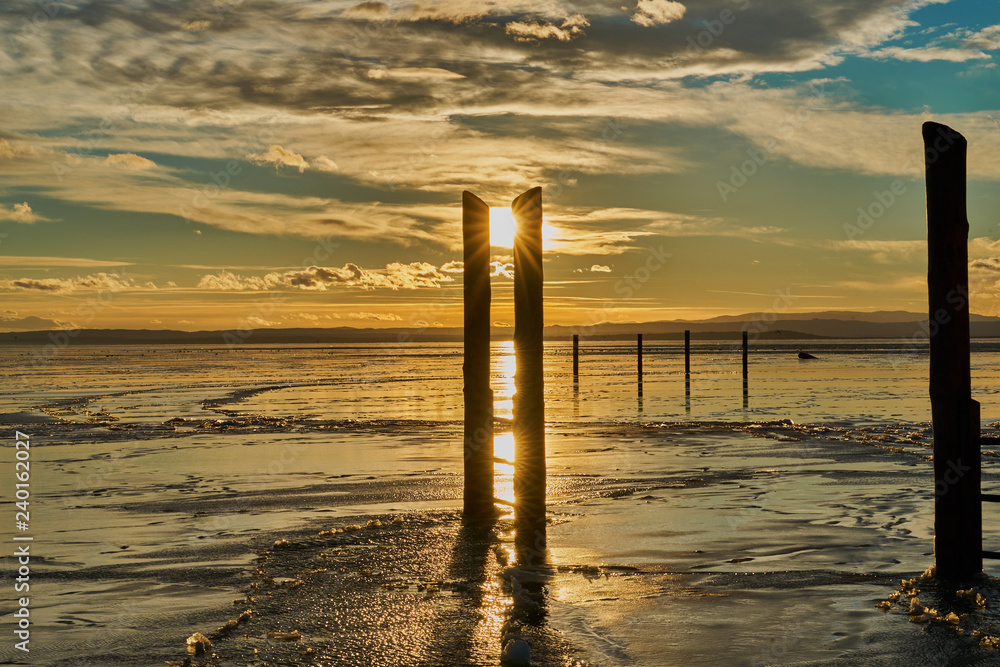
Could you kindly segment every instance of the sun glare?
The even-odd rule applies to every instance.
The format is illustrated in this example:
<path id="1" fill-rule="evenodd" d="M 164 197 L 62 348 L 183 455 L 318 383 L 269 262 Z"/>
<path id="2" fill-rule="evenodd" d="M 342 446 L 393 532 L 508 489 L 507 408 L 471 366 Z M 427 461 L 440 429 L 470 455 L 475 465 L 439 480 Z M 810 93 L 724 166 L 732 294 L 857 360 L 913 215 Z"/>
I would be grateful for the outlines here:
<path id="1" fill-rule="evenodd" d="M 490 207 L 490 243 L 491 247 L 512 248 L 516 229 L 516 224 L 511 207 Z M 551 250 L 553 241 L 557 236 L 556 230 L 543 217 L 542 230 L 542 238 L 543 250 Z"/>
<path id="2" fill-rule="evenodd" d="M 490 207 L 490 245 L 494 247 L 512 248 L 515 232 L 515 221 L 510 207 Z"/>

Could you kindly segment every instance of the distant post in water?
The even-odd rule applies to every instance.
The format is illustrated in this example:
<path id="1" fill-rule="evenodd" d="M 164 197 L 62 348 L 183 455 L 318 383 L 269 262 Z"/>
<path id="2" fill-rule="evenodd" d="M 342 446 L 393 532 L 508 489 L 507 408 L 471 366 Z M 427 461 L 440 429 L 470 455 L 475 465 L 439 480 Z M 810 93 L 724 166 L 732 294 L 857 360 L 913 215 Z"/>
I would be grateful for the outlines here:
<path id="1" fill-rule="evenodd" d="M 742 365 L 743 377 L 745 384 L 748 379 L 748 333 L 745 329 L 742 333 Z"/>
<path id="2" fill-rule="evenodd" d="M 643 350 L 642 335 L 640 332 L 637 336 L 637 366 L 638 394 L 641 398 L 643 391 Z"/>
<path id="3" fill-rule="evenodd" d="M 494 472 L 493 393 L 490 387 L 490 314 L 491 297 L 490 276 L 490 230 L 489 207 L 480 199 L 466 190 L 463 194 L 464 298 L 464 359 L 463 368 L 465 417 L 464 428 L 464 515 L 468 520 L 480 521 L 495 517 L 493 480 Z"/>
<path id="4" fill-rule="evenodd" d="M 685 330 L 684 333 L 685 365 L 685 375 L 688 376 L 690 375 L 690 330 Z"/>
<path id="5" fill-rule="evenodd" d="M 742 332 L 742 359 L 743 381 L 743 396 L 744 408 L 748 407 L 748 332 L 744 329 Z"/>
<path id="6" fill-rule="evenodd" d="M 968 285 L 968 225 L 966 209 L 966 167 L 967 145 L 965 138 L 947 126 L 927 121 L 922 128 L 925 156 L 927 212 L 930 369 L 930 394 L 932 411 L 935 496 L 934 547 L 938 576 L 947 579 L 967 579 L 982 572 L 982 515 L 980 491 L 979 405 L 971 397 Z"/>
<path id="7" fill-rule="evenodd" d="M 515 444 L 514 494 L 515 498 L 515 545 L 521 560 L 530 562 L 535 559 L 544 560 L 546 540 L 545 511 L 546 483 L 543 354 L 543 315 L 542 214 L 541 188 L 534 188 L 517 197 L 511 204 L 516 227 L 513 250 L 514 266 L 514 346 L 516 359 L 515 392 L 513 399 L 513 428 Z"/>
<path id="8" fill-rule="evenodd" d="M 690 412 L 691 407 L 690 402 L 690 330 L 685 330 L 684 335 L 685 373 L 685 408 L 687 412 Z"/>
<path id="9" fill-rule="evenodd" d="M 574 389 L 578 389 L 579 379 L 579 335 L 574 333 L 573 338 L 573 379 Z"/>

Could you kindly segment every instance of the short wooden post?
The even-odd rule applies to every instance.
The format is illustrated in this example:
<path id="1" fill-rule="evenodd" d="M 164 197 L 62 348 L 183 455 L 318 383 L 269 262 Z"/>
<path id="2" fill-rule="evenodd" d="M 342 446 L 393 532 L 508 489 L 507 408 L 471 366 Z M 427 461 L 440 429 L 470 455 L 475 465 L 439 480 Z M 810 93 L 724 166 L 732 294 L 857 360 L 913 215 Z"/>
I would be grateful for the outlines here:
<path id="1" fill-rule="evenodd" d="M 480 199 L 466 190 L 463 194 L 464 298 L 464 360 L 463 367 L 465 416 L 464 429 L 464 515 L 468 520 L 479 521 L 496 516 L 493 501 L 494 452 L 493 429 L 493 393 L 490 387 L 490 314 L 491 298 L 490 275 L 490 234 L 489 207 Z"/>
<path id="2" fill-rule="evenodd" d="M 742 333 L 742 369 L 744 382 L 746 382 L 748 378 L 748 333 L 745 329 Z"/>
<path id="3" fill-rule="evenodd" d="M 748 408 L 748 400 L 749 396 L 748 387 L 748 332 L 745 330 L 742 331 L 742 359 L 743 381 L 743 404 L 744 408 Z"/>
<path id="4" fill-rule="evenodd" d="M 638 392 L 638 396 L 641 397 L 643 393 L 643 350 L 642 335 L 640 332 L 637 336 L 637 370 Z"/>
<path id="5" fill-rule="evenodd" d="M 688 375 L 690 374 L 690 330 L 685 330 L 684 334 L 685 360 L 685 374 Z"/>
<path id="6" fill-rule="evenodd" d="M 514 346 L 516 358 L 515 389 L 513 400 L 513 428 L 515 443 L 514 493 L 515 497 L 515 544 L 520 562 L 527 565 L 544 559 L 546 540 L 545 513 L 546 482 L 543 355 L 543 314 L 542 215 L 541 188 L 534 188 L 517 197 L 512 204 L 516 227 L 513 251 L 514 265 Z"/>
<path id="7" fill-rule="evenodd" d="M 965 138 L 947 126 L 927 121 L 922 128 L 925 156 L 927 212 L 930 368 L 930 394 L 932 411 L 935 488 L 934 546 L 938 577 L 966 580 L 982 572 L 982 511 L 980 493 L 980 447 L 978 439 L 978 404 L 971 400 L 969 307 L 968 298 L 968 224 L 966 208 L 966 167 L 967 145 Z"/>
<path id="8" fill-rule="evenodd" d="M 574 333 L 573 338 L 573 380 L 574 388 L 578 388 L 579 380 L 579 335 Z"/>

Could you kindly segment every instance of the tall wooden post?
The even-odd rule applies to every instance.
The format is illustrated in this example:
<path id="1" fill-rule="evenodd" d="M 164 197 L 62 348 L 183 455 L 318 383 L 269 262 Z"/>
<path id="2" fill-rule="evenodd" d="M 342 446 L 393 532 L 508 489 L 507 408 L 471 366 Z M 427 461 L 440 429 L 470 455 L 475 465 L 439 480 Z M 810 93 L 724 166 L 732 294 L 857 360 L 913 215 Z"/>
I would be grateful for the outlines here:
<path id="1" fill-rule="evenodd" d="M 971 399 L 968 281 L 968 225 L 966 209 L 966 167 L 967 145 L 965 138 L 947 126 L 927 121 L 922 128 L 925 156 L 927 212 L 930 368 L 930 394 L 932 411 L 935 488 L 935 553 L 938 577 L 965 580 L 982 572 L 982 514 L 980 492 L 980 448 L 978 436 L 978 404 Z"/>
<path id="2" fill-rule="evenodd" d="M 490 314 L 491 297 L 490 276 L 490 230 L 489 207 L 480 199 L 466 190 L 463 195 L 464 295 L 464 360 L 463 367 L 465 416 L 464 431 L 464 515 L 468 520 L 481 521 L 496 516 L 493 501 L 494 452 L 493 425 L 493 393 L 490 387 Z"/>
<path id="3" fill-rule="evenodd" d="M 546 482 L 543 358 L 543 325 L 542 205 L 541 188 L 534 188 L 517 197 L 511 204 L 516 225 L 513 251 L 514 265 L 514 346 L 516 358 L 515 389 L 513 400 L 513 429 L 515 444 L 515 467 L 514 478 L 516 546 L 519 560 L 526 564 L 544 560 L 546 540 L 545 512 Z"/>

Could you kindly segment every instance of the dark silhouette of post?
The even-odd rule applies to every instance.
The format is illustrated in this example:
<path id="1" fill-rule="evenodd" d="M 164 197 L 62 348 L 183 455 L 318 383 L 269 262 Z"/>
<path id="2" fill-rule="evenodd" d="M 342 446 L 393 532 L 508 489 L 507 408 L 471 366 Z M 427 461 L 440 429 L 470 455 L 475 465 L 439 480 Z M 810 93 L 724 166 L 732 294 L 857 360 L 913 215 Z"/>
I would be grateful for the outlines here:
<path id="1" fill-rule="evenodd" d="M 516 226 L 513 251 L 514 265 L 514 346 L 516 358 L 515 389 L 513 400 L 513 429 L 515 444 L 514 494 L 515 498 L 515 544 L 519 558 L 525 565 L 545 559 L 545 512 L 546 482 L 543 357 L 543 313 L 542 214 L 541 188 L 534 188 L 519 196 L 511 203 Z"/>
<path id="2" fill-rule="evenodd" d="M 637 369 L 638 391 L 638 396 L 642 398 L 643 390 L 643 350 L 642 335 L 640 332 L 637 336 Z"/>
<path id="3" fill-rule="evenodd" d="M 685 375 L 688 376 L 690 375 L 690 330 L 685 330 L 684 333 L 685 367 Z"/>
<path id="4" fill-rule="evenodd" d="M 685 330 L 684 335 L 685 374 L 685 408 L 686 412 L 690 412 L 691 407 L 690 400 L 690 330 Z"/>
<path id="5" fill-rule="evenodd" d="M 489 206 L 467 190 L 463 195 L 464 295 L 464 360 L 463 367 L 465 416 L 464 433 L 464 515 L 468 520 L 481 521 L 495 516 L 493 485 L 494 468 L 493 411 L 493 393 L 490 387 L 490 314 L 491 298 L 490 275 L 490 231 Z"/>
<path id="6" fill-rule="evenodd" d="M 745 329 L 742 333 L 742 371 L 744 382 L 745 384 L 748 379 L 748 333 Z"/>
<path id="7" fill-rule="evenodd" d="M 578 389 L 579 379 L 579 335 L 574 333 L 573 338 L 573 378 L 574 390 Z"/>
<path id="8" fill-rule="evenodd" d="M 966 209 L 966 167 L 967 145 L 965 138 L 947 126 L 927 121 L 922 128 L 925 156 L 927 212 L 930 369 L 930 394 L 932 411 L 935 488 L 935 531 L 934 546 L 938 577 L 966 580 L 982 572 L 982 515 L 980 491 L 980 446 L 978 438 L 978 404 L 971 399 L 968 281 L 968 225 Z"/>
<path id="9" fill-rule="evenodd" d="M 749 395 L 748 388 L 748 332 L 745 330 L 742 331 L 742 359 L 743 381 L 743 404 L 744 408 L 748 408 L 748 399 Z"/>

